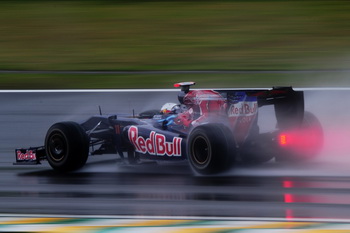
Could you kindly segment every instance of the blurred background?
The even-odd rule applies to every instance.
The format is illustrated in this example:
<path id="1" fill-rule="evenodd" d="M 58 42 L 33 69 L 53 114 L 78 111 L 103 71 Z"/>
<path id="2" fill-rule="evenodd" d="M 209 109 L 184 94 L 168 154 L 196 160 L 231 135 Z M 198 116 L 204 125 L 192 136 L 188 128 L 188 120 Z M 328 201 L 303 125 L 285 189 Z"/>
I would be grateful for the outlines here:
<path id="1" fill-rule="evenodd" d="M 156 0 L 0 0 L 0 89 L 83 89 L 172 88 L 174 82 L 195 81 L 198 88 L 270 87 L 275 86 L 314 87 L 350 87 L 350 0 Z M 93 157 L 81 171 L 63 176 L 51 171 L 47 162 L 43 166 L 25 167 L 13 166 L 15 148 L 43 145 L 48 127 L 58 121 L 79 121 L 97 113 L 100 105 L 104 114 L 140 112 L 161 107 L 163 103 L 176 101 L 176 93 L 167 90 L 143 92 L 119 91 L 81 92 L 69 91 L 21 93 L 1 91 L 0 126 L 0 172 L 0 213 L 45 214 L 105 214 L 118 215 L 279 217 L 350 218 L 349 178 L 350 154 L 349 134 L 350 94 L 348 89 L 343 91 L 305 91 L 305 108 L 316 115 L 324 128 L 325 143 L 322 155 L 310 164 L 267 163 L 256 166 L 239 166 L 225 174 L 210 178 L 192 176 L 189 167 L 176 164 L 160 166 L 151 163 L 144 167 L 121 166 L 114 155 L 108 159 Z M 272 109 L 268 106 L 259 113 L 266 113 L 260 124 L 262 129 L 277 126 Z"/>
<path id="2" fill-rule="evenodd" d="M 164 0 L 155 1 L 137 0 L 132 1 L 114 0 L 79 0 L 73 1 L 14 0 L 0 2 L 0 89 L 85 88 L 170 88 L 174 82 L 191 80 L 197 82 L 197 87 L 269 87 L 273 85 L 289 85 L 304 87 L 335 87 L 350 86 L 349 76 L 350 52 L 350 0 L 297 0 L 293 1 L 263 0 L 170 1 Z M 187 72 L 133 73 L 115 71 L 185 71 Z M 100 71 L 88 73 L 81 71 Z M 204 71 L 222 71 L 205 73 Z"/>

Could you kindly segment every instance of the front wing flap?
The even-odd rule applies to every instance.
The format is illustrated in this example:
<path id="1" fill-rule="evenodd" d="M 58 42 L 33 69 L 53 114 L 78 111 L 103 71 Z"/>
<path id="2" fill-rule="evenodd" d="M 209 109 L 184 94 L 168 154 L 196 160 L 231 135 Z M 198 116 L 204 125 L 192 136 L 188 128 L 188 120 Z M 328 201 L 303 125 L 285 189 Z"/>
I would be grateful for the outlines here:
<path id="1" fill-rule="evenodd" d="M 16 163 L 13 164 L 15 165 L 32 165 L 41 164 L 40 161 L 45 159 L 46 157 L 45 149 L 42 145 L 42 147 L 37 147 L 23 148 L 15 149 Z"/>

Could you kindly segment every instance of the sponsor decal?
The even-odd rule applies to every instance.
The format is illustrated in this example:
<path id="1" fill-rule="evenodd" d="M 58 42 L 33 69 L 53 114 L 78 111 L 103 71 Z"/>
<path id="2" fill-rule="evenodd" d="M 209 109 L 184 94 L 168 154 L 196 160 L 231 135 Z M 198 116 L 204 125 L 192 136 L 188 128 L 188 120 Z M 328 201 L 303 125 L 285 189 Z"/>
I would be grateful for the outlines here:
<path id="1" fill-rule="evenodd" d="M 235 136 L 236 142 L 240 144 L 243 143 L 248 135 L 256 117 L 258 112 L 258 104 L 256 98 L 252 99 L 251 99 L 247 96 L 240 96 L 241 101 L 239 101 L 235 103 L 230 105 L 228 111 L 229 121 L 231 125 L 233 132 Z"/>
<path id="2" fill-rule="evenodd" d="M 17 158 L 18 161 L 31 160 L 36 160 L 36 152 L 32 150 L 26 150 L 26 151 L 24 154 L 21 150 L 17 150 L 16 152 Z"/>
<path id="3" fill-rule="evenodd" d="M 244 116 L 251 116 L 256 114 L 257 113 L 258 105 L 256 101 L 252 101 L 246 102 L 248 101 L 242 101 L 231 105 L 228 112 L 229 117 Z"/>
<path id="4" fill-rule="evenodd" d="M 128 137 L 130 141 L 135 147 L 135 151 L 140 153 L 153 155 L 162 156 L 166 155 L 170 157 L 173 156 L 181 156 L 181 146 L 182 138 L 178 137 L 174 137 L 171 142 L 167 142 L 165 135 L 151 131 L 148 138 L 141 137 L 138 133 L 138 128 L 132 125 L 128 130 Z"/>

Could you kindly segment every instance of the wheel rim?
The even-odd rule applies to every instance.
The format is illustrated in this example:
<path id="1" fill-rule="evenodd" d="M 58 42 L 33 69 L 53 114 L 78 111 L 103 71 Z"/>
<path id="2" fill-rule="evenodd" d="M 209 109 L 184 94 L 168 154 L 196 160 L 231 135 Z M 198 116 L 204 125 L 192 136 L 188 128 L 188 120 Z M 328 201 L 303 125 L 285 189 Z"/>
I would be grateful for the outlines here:
<path id="1" fill-rule="evenodd" d="M 57 134 L 53 134 L 49 139 L 49 155 L 54 161 L 58 162 L 62 160 L 66 157 L 67 151 L 67 144 L 65 139 L 63 135 L 56 133 Z"/>
<path id="2" fill-rule="evenodd" d="M 205 137 L 199 136 L 193 140 L 192 147 L 192 158 L 193 158 L 195 163 L 199 165 L 205 165 L 210 159 L 211 154 L 211 150 L 207 139 Z"/>

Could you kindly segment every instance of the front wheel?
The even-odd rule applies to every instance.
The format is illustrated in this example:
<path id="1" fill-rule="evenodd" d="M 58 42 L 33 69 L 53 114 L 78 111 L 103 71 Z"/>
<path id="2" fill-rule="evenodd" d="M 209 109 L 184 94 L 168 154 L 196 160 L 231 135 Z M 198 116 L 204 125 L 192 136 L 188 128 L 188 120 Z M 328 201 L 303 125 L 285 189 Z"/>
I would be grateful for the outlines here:
<path id="1" fill-rule="evenodd" d="M 213 174 L 225 171 L 231 168 L 235 158 L 235 143 L 231 132 L 228 128 L 221 124 L 208 124 L 196 127 L 190 134 L 188 139 L 187 148 L 187 152 L 189 161 L 191 166 L 197 173 L 202 174 Z"/>
<path id="2" fill-rule="evenodd" d="M 45 146 L 47 159 L 51 167 L 56 170 L 64 172 L 74 171 L 84 166 L 87 160 L 89 151 L 89 141 L 88 137 L 82 127 L 78 123 L 72 122 L 62 122 L 54 124 L 50 127 L 47 133 L 45 140 Z"/>

